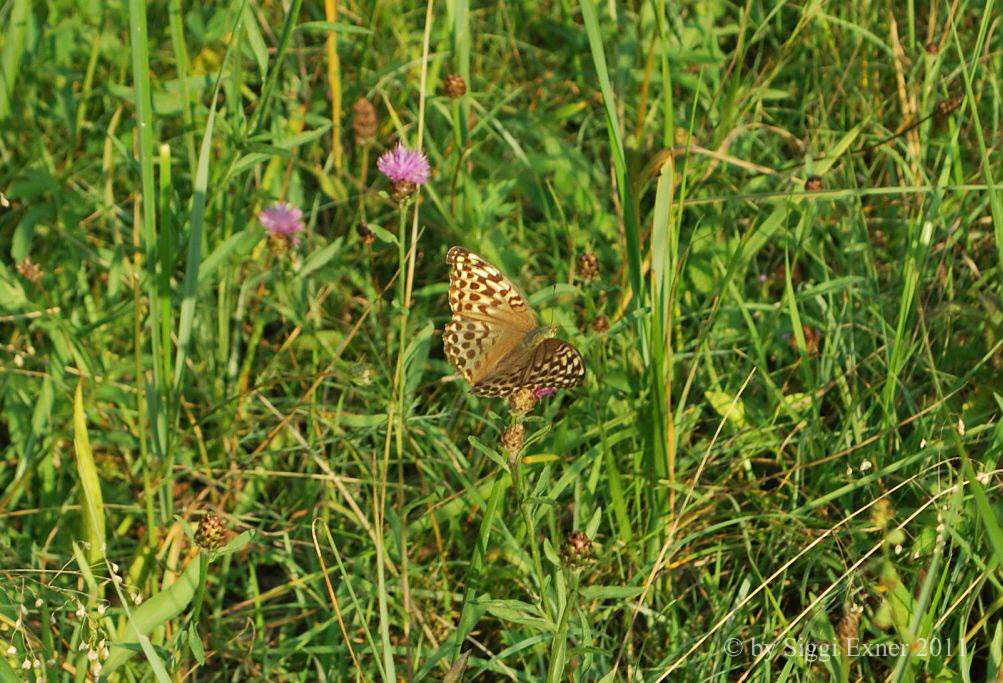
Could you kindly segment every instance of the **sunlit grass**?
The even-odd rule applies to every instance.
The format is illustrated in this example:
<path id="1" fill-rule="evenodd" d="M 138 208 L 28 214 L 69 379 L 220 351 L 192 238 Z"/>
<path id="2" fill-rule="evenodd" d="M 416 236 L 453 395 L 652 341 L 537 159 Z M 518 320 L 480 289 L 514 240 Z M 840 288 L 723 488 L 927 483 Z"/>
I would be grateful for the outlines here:
<path id="1" fill-rule="evenodd" d="M 1000 153 L 1003 56 L 992 4 L 708 2 L 378 3 L 49 3 L 10 0 L 0 8 L 0 450 L 0 680 L 81 680 L 103 674 L 126 680 L 996 680 L 1003 668 L 1000 471 L 1003 448 L 1003 214 Z M 475 397 L 443 356 L 441 331 L 449 315 L 444 254 L 455 243 L 482 254 L 520 284 L 541 316 L 586 356 L 585 385 L 544 399 L 524 418 L 502 401 Z M 408 202 L 376 168 L 377 157 L 399 141 L 428 155 L 433 175 Z M 304 232 L 270 237 L 257 215 L 278 200 L 302 208 Z"/>

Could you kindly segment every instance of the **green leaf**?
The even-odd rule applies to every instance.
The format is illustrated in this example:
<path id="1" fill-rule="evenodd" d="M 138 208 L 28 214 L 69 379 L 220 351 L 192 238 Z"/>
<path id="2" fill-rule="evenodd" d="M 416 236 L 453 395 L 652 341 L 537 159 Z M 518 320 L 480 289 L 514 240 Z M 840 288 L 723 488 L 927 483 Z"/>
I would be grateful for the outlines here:
<path id="1" fill-rule="evenodd" d="M 509 466 L 507 459 L 496 450 L 492 448 L 473 435 L 468 436 L 469 441 L 475 448 L 501 467 L 502 470 L 508 472 Z"/>
<path id="2" fill-rule="evenodd" d="M 193 622 L 188 626 L 188 644 L 195 658 L 200 665 L 204 665 L 206 660 L 204 646 L 198 633 L 197 624 Z"/>
<path id="3" fill-rule="evenodd" d="M 153 596 L 134 610 L 127 610 L 127 620 L 122 626 L 117 640 L 112 643 L 109 657 L 106 661 L 103 670 L 106 675 L 113 672 L 133 656 L 143 640 L 149 645 L 148 634 L 158 627 L 182 613 L 190 603 L 198 586 L 200 562 L 196 559 L 190 562 L 185 572 L 171 584 Z"/>
<path id="4" fill-rule="evenodd" d="M 705 392 L 705 397 L 717 413 L 732 423 L 740 429 L 746 425 L 744 405 L 742 401 L 739 397 L 734 397 L 727 393 L 722 391 L 709 390 Z"/>
<path id="5" fill-rule="evenodd" d="M 545 538 L 543 545 L 544 554 L 548 561 L 552 563 L 555 566 L 560 566 L 560 560 L 559 556 L 551 543 L 549 538 Z"/>
<path id="6" fill-rule="evenodd" d="M 341 251 L 344 242 L 343 238 L 339 237 L 334 240 L 329 244 L 320 249 L 313 251 L 303 264 L 296 276 L 297 280 L 301 281 L 309 275 L 327 264 Z"/>
<path id="7" fill-rule="evenodd" d="M 617 599 L 619 600 L 632 598 L 640 595 L 643 591 L 643 587 L 625 586 L 587 586 L 581 590 L 582 597 L 589 600 L 596 600 Z"/>
<path id="8" fill-rule="evenodd" d="M 249 530 L 243 532 L 232 539 L 222 548 L 217 551 L 217 555 L 221 556 L 238 552 L 250 543 L 253 539 L 255 535 L 253 530 Z"/>
<path id="9" fill-rule="evenodd" d="M 301 31 L 315 31 L 313 32 L 327 31 L 351 34 L 362 34 L 364 35 L 372 33 L 371 29 L 338 22 L 320 21 L 302 22 L 296 26 L 294 30 Z"/>
<path id="10" fill-rule="evenodd" d="M 230 256 L 241 257 L 249 254 L 254 247 L 263 238 L 265 233 L 262 229 L 249 227 L 232 235 L 218 245 L 213 251 L 200 265 L 198 271 L 198 287 L 202 288 L 209 284 L 212 277 L 219 268 Z"/>
<path id="11" fill-rule="evenodd" d="M 427 367 L 433 334 L 435 329 L 433 324 L 430 320 L 414 337 L 409 343 L 405 352 L 405 396 L 413 396 Z"/>
<path id="12" fill-rule="evenodd" d="M 84 380 L 82 378 L 77 384 L 74 401 L 73 419 L 75 458 L 77 471 L 80 482 L 81 500 L 80 502 L 86 539 L 89 545 L 88 560 L 93 563 L 103 558 L 105 553 L 105 519 L 100 480 L 93 457 L 86 424 L 86 415 L 83 404 L 82 385 Z"/>
<path id="13" fill-rule="evenodd" d="M 366 226 L 373 234 L 378 239 L 382 242 L 397 245 L 397 237 L 389 231 L 375 224 L 367 224 Z"/>
<path id="14" fill-rule="evenodd" d="M 602 507 L 597 507 L 586 527 L 585 534 L 590 540 L 594 540 L 595 537 L 602 519 Z"/>
<path id="15" fill-rule="evenodd" d="M 287 137 L 276 139 L 275 145 L 281 149 L 291 149 L 302 145 L 317 139 L 326 133 L 332 126 L 331 122 L 318 128 L 303 132 Z"/>

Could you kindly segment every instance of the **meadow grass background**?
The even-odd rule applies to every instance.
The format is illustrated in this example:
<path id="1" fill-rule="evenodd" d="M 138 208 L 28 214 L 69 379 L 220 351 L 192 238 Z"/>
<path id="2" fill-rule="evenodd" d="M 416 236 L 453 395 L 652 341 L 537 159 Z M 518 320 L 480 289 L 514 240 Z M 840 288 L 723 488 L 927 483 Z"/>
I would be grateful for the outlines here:
<path id="1" fill-rule="evenodd" d="M 960 0 L 509 2 L 272 1 L 113 3 L 5 0 L 0 6 L 0 680 L 297 680 L 814 680 L 1003 681 L 1003 533 L 1000 528 L 1003 386 L 1002 17 L 997 3 Z M 498 443 L 511 418 L 505 401 L 475 398 L 443 358 L 440 332 L 448 316 L 444 254 L 458 243 L 497 263 L 583 353 L 590 373 L 584 386 L 543 400 L 525 420 L 529 442 L 517 467 Z M 428 153 L 434 176 L 411 207 L 398 207 L 374 161 L 397 140 Z M 279 250 L 255 216 L 276 199 L 302 206 L 309 226 L 299 246 Z M 199 551 L 191 532 L 212 511 L 223 519 L 230 543 L 221 553 Z M 375 105 L 378 123 L 372 142 L 356 139 L 360 97 Z M 442 86 L 450 73 L 463 76 L 468 92 L 452 99 Z M 594 280 L 578 264 L 587 252 L 598 257 Z"/>

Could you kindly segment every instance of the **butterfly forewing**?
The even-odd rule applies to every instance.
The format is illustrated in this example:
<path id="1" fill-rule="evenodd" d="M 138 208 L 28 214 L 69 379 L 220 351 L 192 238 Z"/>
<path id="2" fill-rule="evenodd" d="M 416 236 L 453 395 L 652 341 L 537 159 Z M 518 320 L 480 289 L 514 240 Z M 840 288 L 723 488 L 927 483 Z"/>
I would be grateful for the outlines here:
<path id="1" fill-rule="evenodd" d="M 544 339 L 534 345 L 528 341 L 538 326 L 537 318 L 519 289 L 497 269 L 473 253 L 459 247 L 453 247 L 447 254 L 450 271 L 449 299 L 453 317 L 444 330 L 443 338 L 446 356 L 472 386 L 476 394 L 484 396 L 507 396 L 524 387 L 532 389 L 569 387 L 579 383 L 584 376 L 584 364 L 579 353 L 571 345 L 556 339 Z"/>
<path id="2" fill-rule="evenodd" d="M 450 306 L 455 316 L 484 320 L 492 324 L 514 327 L 525 333 L 535 328 L 538 323 L 535 315 L 525 298 L 515 285 L 498 270 L 475 254 L 459 247 L 452 247 L 447 254 L 447 262 L 451 265 L 449 294 Z"/>

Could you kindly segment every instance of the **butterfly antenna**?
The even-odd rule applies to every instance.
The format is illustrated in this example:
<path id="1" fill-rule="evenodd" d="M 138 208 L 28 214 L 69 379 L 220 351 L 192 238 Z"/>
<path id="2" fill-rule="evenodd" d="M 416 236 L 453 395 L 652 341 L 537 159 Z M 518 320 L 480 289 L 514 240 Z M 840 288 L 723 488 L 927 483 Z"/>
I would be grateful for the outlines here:
<path id="1" fill-rule="evenodd" d="M 554 309 L 555 308 L 551 307 L 551 311 L 549 325 L 550 327 L 554 327 L 554 320 L 555 314 Z M 552 301 L 556 296 L 556 281 L 553 286 Z"/>

